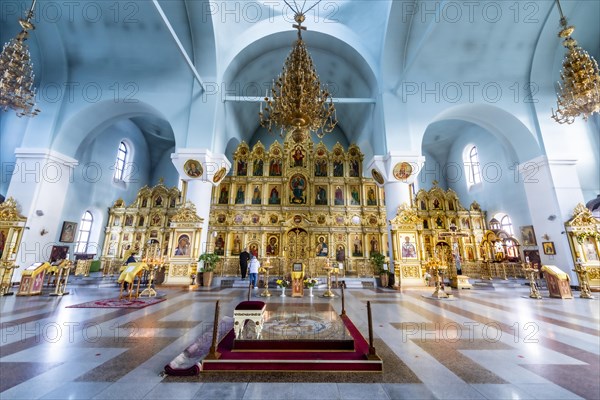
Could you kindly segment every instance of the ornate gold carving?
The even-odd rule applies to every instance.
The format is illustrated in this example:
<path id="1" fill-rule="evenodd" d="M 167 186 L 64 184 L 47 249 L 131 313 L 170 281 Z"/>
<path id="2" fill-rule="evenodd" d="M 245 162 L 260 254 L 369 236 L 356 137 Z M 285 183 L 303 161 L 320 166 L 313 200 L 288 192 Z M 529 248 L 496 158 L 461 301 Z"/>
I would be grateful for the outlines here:
<path id="1" fill-rule="evenodd" d="M 420 267 L 418 266 L 402 266 L 402 277 L 405 278 L 420 278 Z"/>
<path id="2" fill-rule="evenodd" d="M 203 219 L 199 217 L 196 213 L 196 209 L 195 205 L 191 202 L 187 201 L 177 212 L 171 219 L 172 222 L 198 222 L 202 223 Z"/>
<path id="3" fill-rule="evenodd" d="M 390 221 L 393 224 L 416 224 L 420 222 L 420 218 L 418 217 L 416 209 L 412 207 L 405 203 L 403 203 L 398 209 L 396 217 Z"/>
<path id="4" fill-rule="evenodd" d="M 0 221 L 23 221 L 27 219 L 20 214 L 18 208 L 19 208 L 18 204 L 14 198 L 8 197 L 0 206 Z"/>
<path id="5" fill-rule="evenodd" d="M 188 264 L 182 264 L 180 265 L 176 264 L 172 264 L 169 272 L 170 276 L 175 277 L 188 277 L 190 269 Z"/>
<path id="6" fill-rule="evenodd" d="M 579 203 L 575 208 L 573 212 L 573 216 L 566 224 L 569 226 L 573 226 L 584 227 L 586 226 L 595 228 L 600 222 L 595 218 L 593 216 L 590 210 L 583 204 Z"/>

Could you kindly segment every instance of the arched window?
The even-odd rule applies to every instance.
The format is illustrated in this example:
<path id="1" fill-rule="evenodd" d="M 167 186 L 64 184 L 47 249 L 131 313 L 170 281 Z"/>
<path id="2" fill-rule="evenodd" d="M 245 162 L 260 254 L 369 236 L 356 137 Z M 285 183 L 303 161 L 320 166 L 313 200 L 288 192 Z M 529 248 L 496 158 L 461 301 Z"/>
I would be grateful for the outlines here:
<path id="1" fill-rule="evenodd" d="M 477 147 L 475 145 L 471 145 L 466 147 L 463 153 L 463 160 L 465 164 L 468 179 L 467 180 L 467 186 L 470 187 L 477 184 L 481 183 L 481 173 Z"/>
<path id="2" fill-rule="evenodd" d="M 515 236 L 514 235 L 513 225 L 511 219 L 508 214 L 501 213 L 494 215 L 494 218 L 500 222 L 500 229 L 506 232 L 511 236 Z"/>
<path id="3" fill-rule="evenodd" d="M 83 254 L 87 253 L 92 226 L 93 222 L 93 218 L 92 214 L 87 210 L 83 215 L 79 225 L 79 229 L 76 242 L 75 249 L 75 254 Z"/>
<path id="4" fill-rule="evenodd" d="M 121 140 L 118 150 L 115 166 L 115 170 L 114 179 L 122 182 L 124 175 L 125 167 L 127 159 L 128 151 L 127 145 Z"/>

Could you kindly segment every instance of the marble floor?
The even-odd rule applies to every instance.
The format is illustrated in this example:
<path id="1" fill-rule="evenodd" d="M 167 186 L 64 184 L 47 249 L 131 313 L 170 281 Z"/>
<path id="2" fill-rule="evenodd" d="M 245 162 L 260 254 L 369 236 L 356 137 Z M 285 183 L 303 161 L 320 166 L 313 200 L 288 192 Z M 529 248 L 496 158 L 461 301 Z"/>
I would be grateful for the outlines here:
<path id="1" fill-rule="evenodd" d="M 221 315 L 232 315 L 234 307 L 247 296 L 247 290 L 236 288 L 157 288 L 166 301 L 141 309 L 66 308 L 87 301 L 118 296 L 118 289 L 109 285 L 78 285 L 75 280 L 69 295 L 61 297 L 38 296 L 30 297 L 7 296 L 0 298 L 0 399 L 287 399 L 581 399 L 600 399 L 600 301 L 580 299 L 577 291 L 571 300 L 552 299 L 542 290 L 543 300 L 528 299 L 529 289 L 520 282 L 496 282 L 491 286 L 453 292 L 452 300 L 431 300 L 432 288 L 382 289 L 349 289 L 345 291 L 345 311 L 363 334 L 368 335 L 366 302 L 371 303 L 375 346 L 384 356 L 384 374 L 298 373 L 292 376 L 279 373 L 212 374 L 208 376 L 175 378 L 162 375 L 163 368 L 195 339 L 212 328 L 215 301 L 220 299 Z M 316 290 L 313 298 L 270 297 L 267 302 L 292 305 L 296 302 L 330 303 L 336 310 L 341 310 L 341 299 L 318 297 L 324 290 Z"/>

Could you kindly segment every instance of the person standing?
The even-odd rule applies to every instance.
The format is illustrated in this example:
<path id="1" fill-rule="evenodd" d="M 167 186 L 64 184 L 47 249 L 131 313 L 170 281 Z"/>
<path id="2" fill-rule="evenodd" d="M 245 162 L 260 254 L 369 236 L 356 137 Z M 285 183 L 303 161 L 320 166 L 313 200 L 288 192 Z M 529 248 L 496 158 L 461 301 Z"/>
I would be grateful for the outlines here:
<path id="1" fill-rule="evenodd" d="M 244 248 L 242 252 L 240 253 L 239 257 L 239 261 L 242 279 L 245 279 L 248 268 L 248 262 L 250 258 L 250 254 L 247 252 L 247 248 Z"/>
<path id="2" fill-rule="evenodd" d="M 260 267 L 260 264 L 256 256 L 252 255 L 249 265 L 250 285 L 255 289 L 257 289 L 258 276 L 258 272 Z"/>

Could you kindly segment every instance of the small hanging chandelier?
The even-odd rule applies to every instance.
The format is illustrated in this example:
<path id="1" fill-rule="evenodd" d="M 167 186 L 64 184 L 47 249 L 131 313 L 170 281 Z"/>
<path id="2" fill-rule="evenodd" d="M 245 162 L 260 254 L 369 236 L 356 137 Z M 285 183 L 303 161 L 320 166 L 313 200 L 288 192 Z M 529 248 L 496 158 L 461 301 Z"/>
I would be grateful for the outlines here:
<path id="1" fill-rule="evenodd" d="M 563 14 L 559 0 L 556 0 L 561 17 L 560 22 L 562 28 L 558 36 L 564 38 L 563 45 L 567 50 L 563 63 L 563 68 L 560 75 L 563 84 L 558 83 L 557 104 L 556 112 L 552 108 L 552 119 L 561 124 L 572 124 L 576 117 L 581 115 L 585 121 L 594 113 L 600 113 L 600 74 L 596 60 L 583 50 L 571 36 L 575 29 L 575 26 L 567 26 L 567 21 Z"/>
<path id="2" fill-rule="evenodd" d="M 33 88 L 34 76 L 28 46 L 25 42 L 29 35 L 28 31 L 36 29 L 31 21 L 33 17 L 33 11 L 37 0 L 33 0 L 31 7 L 28 12 L 25 19 L 19 19 L 22 30 L 19 34 L 4 45 L 0 58 L 0 106 L 5 112 L 9 109 L 15 110 L 18 116 L 35 116 L 41 111 L 35 107 L 35 88 Z"/>
<path id="3" fill-rule="evenodd" d="M 271 99 L 267 94 L 264 99 L 265 105 L 264 109 L 261 101 L 259 114 L 260 124 L 271 132 L 273 127 L 280 128 L 282 138 L 284 130 L 290 132 L 294 141 L 299 142 L 306 140 L 310 136 L 310 132 L 315 132 L 319 139 L 334 129 L 337 123 L 335 108 L 329 91 L 322 87 L 312 60 L 301 35 L 302 30 L 307 30 L 302 24 L 305 20 L 305 15 L 310 9 L 305 12 L 297 8 L 295 9 L 285 2 L 294 11 L 296 24 L 292 26 L 297 29 L 298 38 L 285 62 L 282 72 L 273 83 L 271 90 Z M 319 3 L 318 1 L 311 9 Z"/>

